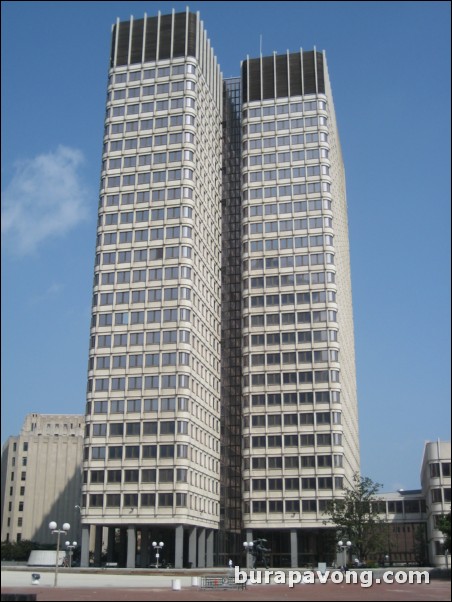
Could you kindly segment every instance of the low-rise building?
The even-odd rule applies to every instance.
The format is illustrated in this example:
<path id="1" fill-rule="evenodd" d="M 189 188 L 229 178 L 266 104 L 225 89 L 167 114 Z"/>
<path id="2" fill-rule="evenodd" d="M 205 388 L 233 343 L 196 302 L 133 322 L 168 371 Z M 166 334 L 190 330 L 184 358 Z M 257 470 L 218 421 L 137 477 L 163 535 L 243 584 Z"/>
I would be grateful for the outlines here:
<path id="1" fill-rule="evenodd" d="M 450 556 L 450 550 L 446 551 L 444 547 L 444 536 L 438 528 L 438 521 L 441 516 L 447 514 L 451 511 L 451 441 L 439 441 L 432 442 L 426 442 L 421 469 L 421 486 L 426 505 L 427 513 L 426 519 L 429 554 L 430 562 L 436 566 L 450 566 L 450 559 L 446 557 L 446 553 Z"/>

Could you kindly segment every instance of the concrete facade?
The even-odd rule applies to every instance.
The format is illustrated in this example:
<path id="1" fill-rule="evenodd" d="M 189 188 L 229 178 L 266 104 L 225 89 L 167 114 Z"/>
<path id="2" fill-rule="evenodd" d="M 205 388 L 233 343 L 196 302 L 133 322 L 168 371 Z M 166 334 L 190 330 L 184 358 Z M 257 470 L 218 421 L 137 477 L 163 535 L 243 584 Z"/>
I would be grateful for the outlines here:
<path id="1" fill-rule="evenodd" d="M 344 171 L 325 54 L 314 51 L 252 59 L 243 62 L 241 78 L 224 81 L 200 16 L 187 11 L 117 23 L 113 26 L 103 151 L 93 296 L 83 472 L 82 519 L 86 542 L 103 528 L 109 536 L 96 536 L 95 557 L 100 557 L 108 539 L 108 554 L 127 566 L 145 566 L 153 556 L 152 541 L 165 541 L 165 558 L 178 566 L 204 566 L 242 558 L 242 528 L 254 537 L 269 537 L 279 563 L 315 562 L 328 546 L 322 516 L 328 500 L 340 495 L 360 466 L 347 215 Z"/>
<path id="2" fill-rule="evenodd" d="M 113 28 L 101 181 L 89 366 L 83 489 L 83 524 L 88 529 L 109 528 L 109 542 L 118 542 L 117 558 L 121 541 L 126 542 L 125 566 L 143 565 L 153 558 L 152 540 L 166 542 L 160 557 L 196 565 L 206 562 L 205 536 L 218 526 L 219 507 L 220 419 L 221 164 L 222 78 L 200 17 L 188 12 L 117 23 Z M 196 542 L 197 551 L 188 559 L 187 540 Z"/>
<path id="3" fill-rule="evenodd" d="M 427 531 L 429 554 L 432 563 L 436 566 L 450 566 L 450 557 L 451 551 L 444 548 L 444 536 L 438 529 L 437 524 L 438 518 L 442 515 L 450 514 L 451 508 L 451 441 L 439 441 L 427 442 L 425 446 L 421 469 L 421 486 L 427 509 Z"/>
<path id="4" fill-rule="evenodd" d="M 72 526 L 68 536 L 74 542 L 80 535 L 80 510 L 75 507 L 80 505 L 81 493 L 84 417 L 80 415 L 54 415 L 33 413 L 26 416 L 20 435 L 9 437 L 2 450 L 2 523 L 1 540 L 6 541 L 31 540 L 47 544 L 54 543 L 55 539 L 48 527 L 49 522 L 54 521 L 60 526 L 67 521 Z"/>

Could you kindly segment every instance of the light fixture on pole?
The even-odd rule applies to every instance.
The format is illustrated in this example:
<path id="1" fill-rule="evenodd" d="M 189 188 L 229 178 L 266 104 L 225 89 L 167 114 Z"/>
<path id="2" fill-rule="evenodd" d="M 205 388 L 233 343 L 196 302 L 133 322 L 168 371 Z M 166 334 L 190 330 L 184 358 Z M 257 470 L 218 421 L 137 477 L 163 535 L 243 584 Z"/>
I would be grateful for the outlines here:
<path id="1" fill-rule="evenodd" d="M 340 549 L 341 549 L 342 555 L 343 564 L 344 568 L 347 566 L 347 550 L 351 548 L 352 544 L 351 540 L 344 543 L 341 539 L 337 544 Z"/>
<path id="2" fill-rule="evenodd" d="M 77 546 L 78 545 L 76 541 L 72 542 L 66 540 L 65 545 L 68 551 L 69 557 L 69 568 L 73 567 L 72 566 L 72 561 L 73 551 Z"/>
<path id="3" fill-rule="evenodd" d="M 252 557 L 252 568 L 254 568 L 254 557 L 253 553 L 254 543 L 253 541 L 244 541 L 243 544 L 245 551 L 245 553 L 249 553 Z"/>
<path id="4" fill-rule="evenodd" d="M 154 542 L 153 540 L 152 545 L 155 551 L 156 563 L 156 568 L 159 568 L 159 564 L 160 550 L 161 549 L 164 547 L 164 544 L 161 540 L 158 544 L 155 540 Z"/>
<path id="5" fill-rule="evenodd" d="M 57 534 L 57 542 L 56 557 L 55 568 L 54 587 L 57 587 L 58 575 L 59 554 L 60 546 L 60 534 L 66 534 L 70 529 L 70 523 L 63 523 L 62 529 L 58 529 L 56 521 L 51 521 L 48 526 L 52 533 L 53 534 Z"/>

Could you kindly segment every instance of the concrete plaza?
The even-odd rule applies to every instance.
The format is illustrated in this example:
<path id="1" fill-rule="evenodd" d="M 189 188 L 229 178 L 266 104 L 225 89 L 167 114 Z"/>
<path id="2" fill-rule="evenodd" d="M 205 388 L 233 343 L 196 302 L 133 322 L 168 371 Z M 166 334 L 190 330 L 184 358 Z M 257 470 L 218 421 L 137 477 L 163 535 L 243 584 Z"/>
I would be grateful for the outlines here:
<path id="1" fill-rule="evenodd" d="M 63 600 L 84 601 L 92 600 L 101 601 L 149 601 L 158 599 L 167 601 L 220 600 L 268 601 L 272 600 L 311 600 L 315 601 L 344 600 L 404 600 L 408 601 L 451 600 L 451 587 L 449 581 L 433 580 L 428 584 L 377 584 L 364 588 L 357 584 L 335 584 L 330 581 L 325 584 L 298 584 L 291 588 L 287 585 L 249 585 L 246 590 L 204 590 L 192 585 L 193 576 L 210 575 L 228 575 L 227 569 L 212 569 L 208 571 L 127 571 L 64 569 L 59 571 L 57 588 L 53 587 L 55 572 L 51 569 L 27 568 L 19 570 L 2 569 L 2 594 L 7 593 L 36 594 L 36 600 L 41 601 Z M 32 573 L 40 573 L 40 585 L 32 585 Z M 171 587 L 175 579 L 179 580 L 181 588 L 178 592 Z"/>

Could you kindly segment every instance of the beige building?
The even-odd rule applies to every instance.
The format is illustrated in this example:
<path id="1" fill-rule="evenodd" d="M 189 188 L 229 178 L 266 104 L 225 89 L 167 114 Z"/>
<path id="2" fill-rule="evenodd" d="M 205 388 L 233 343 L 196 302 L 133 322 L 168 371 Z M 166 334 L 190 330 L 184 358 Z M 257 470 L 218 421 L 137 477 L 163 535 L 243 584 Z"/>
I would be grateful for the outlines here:
<path id="1" fill-rule="evenodd" d="M 2 541 L 32 540 L 41 543 L 54 543 L 55 537 L 51 533 L 48 527 L 49 522 L 55 521 L 59 527 L 66 521 L 72 526 L 68 536 L 72 541 L 80 539 L 80 510 L 76 507 L 80 505 L 81 487 L 84 417 L 80 415 L 46 414 L 33 413 L 26 416 L 21 432 L 18 436 L 9 437 L 2 450 L 2 513 L 1 536 Z"/>
<path id="2" fill-rule="evenodd" d="M 429 555 L 431 563 L 435 566 L 450 566 L 450 549 L 448 551 L 449 558 L 446 558 L 444 546 L 444 535 L 438 530 L 437 525 L 438 518 L 442 515 L 450 513 L 451 509 L 451 441 L 439 441 L 426 442 L 421 469 L 421 486 L 427 509 L 427 531 Z"/>
<path id="3" fill-rule="evenodd" d="M 88 563 L 88 541 L 95 531 L 95 558 L 99 558 L 103 528 L 108 528 L 108 559 L 130 566 L 148 566 L 154 559 L 151 541 L 165 541 L 165 557 L 178 566 L 188 562 L 202 566 L 213 562 L 213 530 L 218 527 L 220 496 L 220 343 L 222 82 L 220 70 L 199 15 L 186 12 L 115 23 L 113 29 L 103 153 L 90 346 L 82 503 L 83 510 L 82 565 Z"/>
<path id="4" fill-rule="evenodd" d="M 128 567 L 149 566 L 154 556 L 152 541 L 165 542 L 165 558 L 176 566 L 208 566 L 232 556 L 238 561 L 243 554 L 243 539 L 268 538 L 275 563 L 296 566 L 322 558 L 328 545 L 322 516 L 328 501 L 341 495 L 359 467 L 358 423 L 345 177 L 325 54 L 314 50 L 244 60 L 241 77 L 223 82 L 218 63 L 199 15 L 188 11 L 120 22 L 113 26 L 104 134 L 92 311 L 82 495 L 82 565 L 88 564 L 90 539 L 95 532 L 95 559 L 100 560 L 103 541 L 107 540 L 107 559 Z"/>
<path id="5" fill-rule="evenodd" d="M 444 546 L 444 535 L 437 528 L 438 517 L 451 512 L 451 441 L 441 441 L 425 442 L 420 478 L 421 482 L 421 490 L 399 490 L 395 492 L 378 494 L 377 497 L 380 510 L 385 523 L 383 527 L 387 536 L 382 542 L 382 546 L 373 559 L 381 563 L 386 556 L 390 563 L 410 563 L 443 567 L 450 566 L 450 549 L 446 560 L 446 550 Z"/>
<path id="6" fill-rule="evenodd" d="M 327 553 L 329 537 L 324 525 L 324 512 L 329 499 L 340 497 L 359 469 L 359 450 L 355 362 L 347 210 L 344 170 L 325 53 L 304 51 L 296 53 L 247 60 L 242 67 L 243 97 L 242 125 L 243 227 L 243 439 L 244 526 L 249 540 L 261 537 L 268 540 L 275 566 L 300 566 L 316 562 Z"/>

